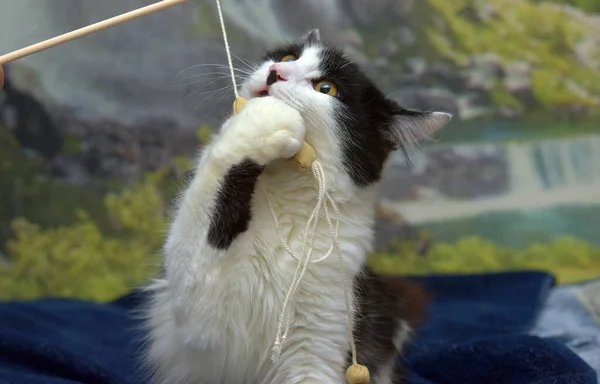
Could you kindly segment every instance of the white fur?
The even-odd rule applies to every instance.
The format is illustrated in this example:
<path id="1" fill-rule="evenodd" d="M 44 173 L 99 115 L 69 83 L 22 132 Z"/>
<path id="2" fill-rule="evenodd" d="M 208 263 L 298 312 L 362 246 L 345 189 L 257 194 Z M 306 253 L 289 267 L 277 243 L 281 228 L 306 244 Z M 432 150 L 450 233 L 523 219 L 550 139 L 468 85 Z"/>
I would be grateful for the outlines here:
<path id="1" fill-rule="evenodd" d="M 287 384 L 304 383 L 337 384 L 344 382 L 344 369 L 349 348 L 343 289 L 337 257 L 332 257 L 323 263 L 310 265 L 298 291 L 291 329 L 278 362 L 271 362 L 270 353 L 284 296 L 292 280 L 297 263 L 281 248 L 263 195 L 256 191 L 252 203 L 252 219 L 248 230 L 237 237 L 227 251 L 216 250 L 208 244 L 206 238 L 215 196 L 228 169 L 246 156 L 268 166 L 257 182 L 266 190 L 279 218 L 283 236 L 294 251 L 301 253 L 302 232 L 316 201 L 316 184 L 310 172 L 299 170 L 293 163 L 286 160 L 299 150 L 304 137 L 316 150 L 325 170 L 329 190 L 341 210 L 340 241 L 350 283 L 371 250 L 377 186 L 357 189 L 342 169 L 339 141 L 336 137 L 337 124 L 329 117 L 337 99 L 314 91 L 307 78 L 318 75 L 318 47 L 311 47 L 293 64 L 295 73 L 304 75 L 272 85 L 269 97 L 252 99 L 241 113 L 230 118 L 223 126 L 220 133 L 204 151 L 197 166 L 195 177 L 183 195 L 171 225 L 164 251 L 165 278 L 157 280 L 149 289 L 154 293 L 148 314 L 149 340 L 148 361 L 155 371 L 157 382 L 165 384 Z M 242 87 L 241 94 L 249 99 L 254 91 L 263 87 L 271 63 L 264 63 Z M 332 240 L 326 221 L 322 217 L 315 242 L 313 257 L 320 257 L 330 248 Z"/>

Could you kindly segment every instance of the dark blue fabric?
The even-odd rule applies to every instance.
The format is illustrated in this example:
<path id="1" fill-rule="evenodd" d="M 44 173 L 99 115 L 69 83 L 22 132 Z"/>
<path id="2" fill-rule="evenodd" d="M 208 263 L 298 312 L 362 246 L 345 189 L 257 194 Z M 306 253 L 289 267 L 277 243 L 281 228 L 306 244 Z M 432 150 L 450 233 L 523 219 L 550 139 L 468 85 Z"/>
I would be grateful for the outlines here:
<path id="1" fill-rule="evenodd" d="M 430 318 L 420 331 L 416 342 L 410 347 L 404 360 L 410 371 L 410 383 L 415 384 L 597 384 L 596 376 L 592 369 L 568 349 L 554 341 L 526 335 L 554 281 L 550 275 L 534 272 L 521 272 L 484 275 L 434 276 L 416 279 L 427 283 L 434 295 L 434 300 L 430 306 Z M 72 300 L 42 300 L 31 302 L 12 302 L 0 304 L 0 384 L 13 384 L 144 383 L 137 360 L 142 335 L 133 312 L 143 299 L 137 292 L 112 303 L 104 305 Z"/>
<path id="2" fill-rule="evenodd" d="M 418 332 L 415 344 L 409 347 L 404 362 L 410 371 L 410 384 L 598 384 L 594 370 L 565 346 L 555 341 L 526 335 L 536 321 L 538 313 L 555 281 L 551 275 L 539 272 L 515 272 L 508 273 L 456 276 L 431 276 L 419 279 L 433 289 L 434 299 L 429 308 L 429 320 Z"/>

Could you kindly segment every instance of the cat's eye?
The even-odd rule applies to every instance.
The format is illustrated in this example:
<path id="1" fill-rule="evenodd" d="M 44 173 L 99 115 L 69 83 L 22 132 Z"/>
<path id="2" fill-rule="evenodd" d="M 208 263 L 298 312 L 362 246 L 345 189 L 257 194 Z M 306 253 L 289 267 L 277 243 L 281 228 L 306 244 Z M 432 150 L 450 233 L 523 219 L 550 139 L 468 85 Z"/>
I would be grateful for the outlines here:
<path id="1" fill-rule="evenodd" d="M 294 55 L 285 55 L 281 60 L 281 62 L 289 62 L 297 60 L 297 57 Z"/>
<path id="2" fill-rule="evenodd" d="M 316 83 L 314 87 L 316 91 L 330 96 L 337 97 L 339 96 L 339 92 L 337 88 L 334 83 L 330 82 L 332 81 L 323 80 Z"/>

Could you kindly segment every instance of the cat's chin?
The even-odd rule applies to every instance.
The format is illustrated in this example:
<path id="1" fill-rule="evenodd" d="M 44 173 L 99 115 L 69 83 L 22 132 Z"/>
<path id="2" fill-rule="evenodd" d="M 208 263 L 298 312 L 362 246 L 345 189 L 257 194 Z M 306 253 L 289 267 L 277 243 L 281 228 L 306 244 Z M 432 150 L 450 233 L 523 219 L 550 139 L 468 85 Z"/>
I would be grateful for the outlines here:
<path id="1" fill-rule="evenodd" d="M 265 87 L 261 89 L 255 89 L 251 91 L 251 98 L 259 98 L 269 96 L 269 94 L 268 87 Z"/>

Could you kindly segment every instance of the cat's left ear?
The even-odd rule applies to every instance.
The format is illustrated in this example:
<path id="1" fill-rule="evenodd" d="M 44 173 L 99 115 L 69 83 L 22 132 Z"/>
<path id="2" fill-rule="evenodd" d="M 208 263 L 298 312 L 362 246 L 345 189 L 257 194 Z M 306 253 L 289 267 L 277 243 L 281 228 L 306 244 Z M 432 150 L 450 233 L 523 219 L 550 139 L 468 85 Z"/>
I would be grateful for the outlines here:
<path id="1" fill-rule="evenodd" d="M 315 44 L 321 41 L 320 33 L 319 29 L 313 29 L 309 31 L 301 38 L 308 44 Z"/>
<path id="2" fill-rule="evenodd" d="M 407 145 L 413 144 L 422 140 L 422 139 L 429 138 L 447 124 L 452 118 L 451 114 L 443 112 L 425 112 L 402 109 L 395 112 L 390 123 L 385 129 L 385 137 L 389 142 L 394 150 L 405 147 Z"/>

